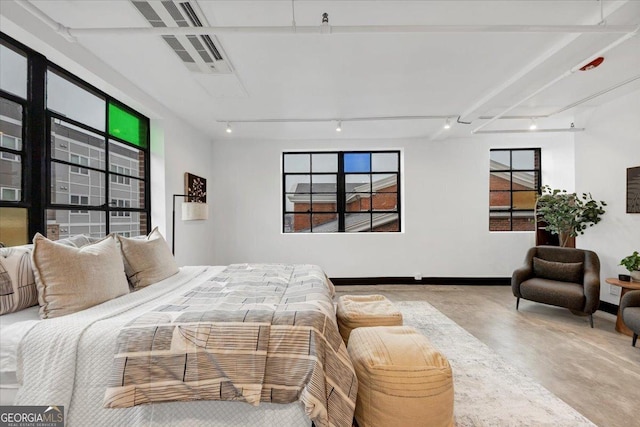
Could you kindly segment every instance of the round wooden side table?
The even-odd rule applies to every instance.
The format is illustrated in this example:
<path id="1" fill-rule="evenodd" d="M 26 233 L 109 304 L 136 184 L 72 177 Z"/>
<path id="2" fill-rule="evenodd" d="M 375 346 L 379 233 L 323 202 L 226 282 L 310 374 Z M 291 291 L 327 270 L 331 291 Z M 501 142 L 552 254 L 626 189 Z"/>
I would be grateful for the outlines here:
<path id="1" fill-rule="evenodd" d="M 620 299 L 630 290 L 640 290 L 640 282 L 628 282 L 613 278 L 607 278 L 605 282 L 611 285 L 618 286 L 621 288 L 621 292 Z M 633 332 L 625 325 L 622 319 L 622 314 L 619 308 L 617 315 L 615 330 L 621 333 L 625 334 L 629 336 L 633 336 Z"/>

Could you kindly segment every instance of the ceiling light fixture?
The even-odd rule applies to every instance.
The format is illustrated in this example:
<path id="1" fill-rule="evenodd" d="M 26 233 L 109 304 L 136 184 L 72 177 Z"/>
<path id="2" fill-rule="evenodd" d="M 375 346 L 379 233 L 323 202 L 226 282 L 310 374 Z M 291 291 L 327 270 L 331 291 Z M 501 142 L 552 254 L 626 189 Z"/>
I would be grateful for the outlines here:
<path id="1" fill-rule="evenodd" d="M 337 132 L 341 132 L 342 130 L 342 121 L 340 120 L 339 119 L 337 124 L 336 131 Z"/>
<path id="2" fill-rule="evenodd" d="M 228 133 L 232 133 L 232 129 L 229 122 L 227 122 L 226 131 Z"/>
<path id="3" fill-rule="evenodd" d="M 529 127 L 530 130 L 536 130 L 537 128 L 537 124 L 535 118 L 531 118 L 531 123 Z"/>
<path id="4" fill-rule="evenodd" d="M 449 118 L 447 118 L 445 122 L 443 127 L 445 128 L 443 129 L 447 129 L 447 130 L 451 128 L 451 123 Z"/>

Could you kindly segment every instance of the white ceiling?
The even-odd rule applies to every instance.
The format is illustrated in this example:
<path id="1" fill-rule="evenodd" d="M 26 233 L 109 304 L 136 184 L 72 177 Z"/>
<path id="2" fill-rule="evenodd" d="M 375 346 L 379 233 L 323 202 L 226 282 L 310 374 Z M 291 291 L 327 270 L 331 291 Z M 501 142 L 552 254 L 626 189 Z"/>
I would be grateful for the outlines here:
<path id="1" fill-rule="evenodd" d="M 468 134 L 486 121 L 477 117 L 501 113 L 625 34 L 515 33 L 388 33 L 378 32 L 351 34 L 216 34 L 235 71 L 231 74 L 203 74 L 190 72 L 159 36 L 142 36 L 123 33 L 112 35 L 82 35 L 76 41 L 194 126 L 215 138 L 336 138 L 335 123 L 232 123 L 233 135 L 226 134 L 223 121 L 302 118 L 321 119 L 378 116 L 463 116 L 471 125 L 455 124 L 450 131 L 442 131 L 443 120 L 421 120 L 344 122 L 340 138 L 442 137 Z M 640 1 L 515 1 L 294 1 L 296 26 L 320 26 L 322 12 L 328 12 L 331 26 L 440 25 L 597 25 L 603 7 L 607 25 L 640 25 Z M 509 112 L 507 115 L 546 115 L 640 74 L 640 34 L 605 52 L 605 62 L 593 71 L 572 73 Z M 150 27 L 130 1 L 35 1 L 30 2 L 58 23 L 70 28 L 122 27 Z M 292 1 L 197 1 L 211 26 L 288 26 L 292 25 Z M 640 88 L 640 78 L 615 90 L 582 104 L 579 108 L 589 108 Z M 539 122 L 539 127 L 569 127 L 575 109 Z M 485 129 L 527 128 L 528 120 L 498 120 Z M 512 80 L 510 87 L 500 87 Z M 548 57 L 535 66 L 541 57 Z"/>

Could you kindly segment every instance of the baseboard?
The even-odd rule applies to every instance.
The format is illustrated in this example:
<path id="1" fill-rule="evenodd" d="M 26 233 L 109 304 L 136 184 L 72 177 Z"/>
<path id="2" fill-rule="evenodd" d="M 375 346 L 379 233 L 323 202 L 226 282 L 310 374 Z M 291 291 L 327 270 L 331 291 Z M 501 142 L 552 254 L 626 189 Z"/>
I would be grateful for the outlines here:
<path id="1" fill-rule="evenodd" d="M 412 277 L 362 277 L 358 278 L 329 278 L 336 286 L 357 285 L 378 285 L 382 284 L 389 285 L 466 285 L 489 286 L 509 286 L 511 281 L 510 277 L 477 278 L 467 277 L 424 277 L 420 280 L 416 280 Z"/>
<path id="2" fill-rule="evenodd" d="M 617 315 L 618 310 L 619 306 L 618 305 L 603 301 L 601 301 L 599 305 L 599 306 L 598 310 L 615 315 Z"/>

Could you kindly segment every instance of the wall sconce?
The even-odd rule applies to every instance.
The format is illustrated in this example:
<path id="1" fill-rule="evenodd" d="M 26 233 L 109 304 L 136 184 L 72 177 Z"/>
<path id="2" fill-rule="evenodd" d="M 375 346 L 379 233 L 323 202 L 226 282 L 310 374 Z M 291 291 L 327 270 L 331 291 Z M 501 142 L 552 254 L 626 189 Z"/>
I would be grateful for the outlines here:
<path id="1" fill-rule="evenodd" d="M 197 201 L 199 202 L 182 202 L 182 220 L 185 221 L 200 220 L 204 220 L 208 219 L 208 204 L 204 203 Z"/>

